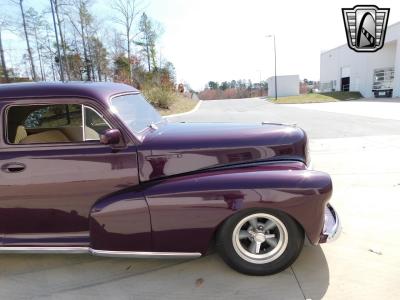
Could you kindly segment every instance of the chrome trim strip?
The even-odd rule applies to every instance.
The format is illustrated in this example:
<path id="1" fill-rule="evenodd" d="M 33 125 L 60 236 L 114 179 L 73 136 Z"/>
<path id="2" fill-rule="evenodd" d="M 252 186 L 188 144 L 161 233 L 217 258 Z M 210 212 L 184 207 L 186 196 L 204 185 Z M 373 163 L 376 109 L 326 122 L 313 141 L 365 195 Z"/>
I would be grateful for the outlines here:
<path id="1" fill-rule="evenodd" d="M 7 234 L 5 238 L 25 239 L 24 238 L 32 239 L 51 238 L 59 238 L 80 237 L 89 237 L 89 231 L 83 231 L 81 232 L 76 232 L 56 233 L 27 233 Z"/>
<path id="2" fill-rule="evenodd" d="M 20 253 L 41 254 L 77 254 L 88 253 L 89 251 L 87 247 L 23 247 L 25 246 L 19 247 L 6 247 L 2 246 L 1 248 L 0 246 L 0 253 Z"/>
<path id="3" fill-rule="evenodd" d="M 85 113 L 85 106 L 83 105 L 81 105 L 81 110 L 82 126 L 82 140 L 85 141 L 86 141 L 86 136 L 85 127 L 86 123 L 85 116 L 86 118 Z"/>
<path id="4" fill-rule="evenodd" d="M 193 258 L 200 257 L 202 253 L 193 252 L 195 253 L 179 252 L 147 252 L 125 251 L 116 251 L 100 250 L 90 249 L 89 252 L 94 255 L 98 256 L 111 257 L 116 257 L 139 258 Z"/>
<path id="5" fill-rule="evenodd" d="M 0 253 L 19 253 L 42 254 L 81 254 L 86 253 L 91 254 L 97 256 L 109 257 L 132 258 L 193 258 L 200 257 L 202 253 L 192 252 L 194 253 L 182 252 L 149 252 L 127 251 L 118 251 L 98 250 L 86 247 L 8 247 L 0 246 Z"/>
<path id="6" fill-rule="evenodd" d="M 87 248 L 88 242 L 80 242 L 66 241 L 61 243 L 51 242 L 46 242 L 39 240 L 32 240 L 12 241 L 6 240 L 5 243 L 7 246 L 3 248 L 18 247 L 23 248 L 28 247 L 25 245 L 31 245 L 33 244 L 37 246 L 31 248 L 65 248 L 65 247 L 70 248 Z M 29 248 L 32 246 L 28 246 Z"/>

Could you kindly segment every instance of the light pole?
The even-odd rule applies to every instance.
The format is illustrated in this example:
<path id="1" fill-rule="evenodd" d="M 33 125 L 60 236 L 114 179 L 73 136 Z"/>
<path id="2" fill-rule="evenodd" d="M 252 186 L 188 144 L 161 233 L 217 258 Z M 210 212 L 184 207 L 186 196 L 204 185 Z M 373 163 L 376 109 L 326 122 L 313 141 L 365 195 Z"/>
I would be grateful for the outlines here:
<path id="1" fill-rule="evenodd" d="M 271 35 L 267 35 L 266 37 L 273 37 L 274 45 L 274 61 L 275 75 L 274 77 L 275 81 L 274 79 L 275 87 L 275 100 L 277 100 L 277 81 L 276 64 L 276 45 L 275 34 Z"/>

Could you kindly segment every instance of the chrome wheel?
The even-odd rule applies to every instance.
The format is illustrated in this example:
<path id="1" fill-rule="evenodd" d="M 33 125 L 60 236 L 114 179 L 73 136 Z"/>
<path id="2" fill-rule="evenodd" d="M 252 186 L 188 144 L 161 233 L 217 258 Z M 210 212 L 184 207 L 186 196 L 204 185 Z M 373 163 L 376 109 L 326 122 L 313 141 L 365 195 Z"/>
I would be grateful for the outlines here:
<path id="1" fill-rule="evenodd" d="M 287 247 L 288 243 L 288 232 L 284 224 L 275 216 L 265 213 L 256 213 L 243 218 L 236 226 L 233 231 L 232 240 L 234 248 L 238 255 L 246 261 L 257 264 L 264 264 L 275 260 L 280 257 Z"/>

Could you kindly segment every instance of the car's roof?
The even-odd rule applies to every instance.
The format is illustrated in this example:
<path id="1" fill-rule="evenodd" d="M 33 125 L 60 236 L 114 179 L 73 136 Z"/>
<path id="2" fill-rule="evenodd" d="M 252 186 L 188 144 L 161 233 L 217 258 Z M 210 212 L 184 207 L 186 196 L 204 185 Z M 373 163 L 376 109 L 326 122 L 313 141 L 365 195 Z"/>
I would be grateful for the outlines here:
<path id="1" fill-rule="evenodd" d="M 52 97 L 81 97 L 94 99 L 100 101 L 107 101 L 111 96 L 122 93 L 138 93 L 138 90 L 130 86 L 125 84 L 106 82 L 29 82 L 27 83 L 22 83 L 0 84 L 0 101 L 7 99 L 21 99 L 25 98 Z"/>

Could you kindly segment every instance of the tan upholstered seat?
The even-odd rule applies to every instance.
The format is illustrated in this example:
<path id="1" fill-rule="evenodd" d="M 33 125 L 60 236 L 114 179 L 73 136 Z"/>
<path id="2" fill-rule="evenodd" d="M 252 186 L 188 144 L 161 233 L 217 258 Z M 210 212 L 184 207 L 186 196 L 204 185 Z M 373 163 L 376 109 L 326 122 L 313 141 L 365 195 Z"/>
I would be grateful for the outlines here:
<path id="1" fill-rule="evenodd" d="M 47 130 L 49 131 L 45 131 L 38 133 L 30 135 L 23 139 L 18 143 L 22 144 L 45 143 L 69 142 L 71 141 L 67 138 L 67 137 L 62 131 L 58 130 Z"/>
<path id="2" fill-rule="evenodd" d="M 65 135 L 73 142 L 82 142 L 83 140 L 83 136 L 82 127 L 78 126 L 70 126 L 66 127 L 60 128 Z M 85 139 L 88 140 L 98 140 L 100 139 L 99 135 L 96 131 L 89 127 L 85 126 Z"/>
<path id="3" fill-rule="evenodd" d="M 20 125 L 19 125 L 16 130 L 16 133 L 14 141 L 15 144 L 19 144 L 21 141 L 21 140 L 25 139 L 28 135 L 27 136 L 27 132 L 24 126 Z"/>
<path id="4" fill-rule="evenodd" d="M 60 129 L 56 129 L 44 131 L 39 133 L 28 135 L 26 130 L 24 126 L 21 125 L 17 127 L 16 134 L 14 141 L 15 144 L 22 144 L 45 143 L 68 142 L 83 142 L 82 127 L 78 126 L 74 126 L 66 127 Z M 99 134 L 94 130 L 88 127 L 85 127 L 85 132 L 86 140 L 99 140 Z"/>
<path id="5" fill-rule="evenodd" d="M 82 128 L 81 126 L 67 126 L 69 127 L 64 127 L 59 129 L 73 142 L 81 142 L 83 141 L 83 137 Z"/>
<path id="6" fill-rule="evenodd" d="M 73 142 L 82 142 L 83 140 L 82 126 L 69 126 L 61 128 L 62 132 Z M 93 129 L 89 127 L 85 126 L 85 139 L 88 141 L 96 141 L 100 140 L 100 135 Z"/>

